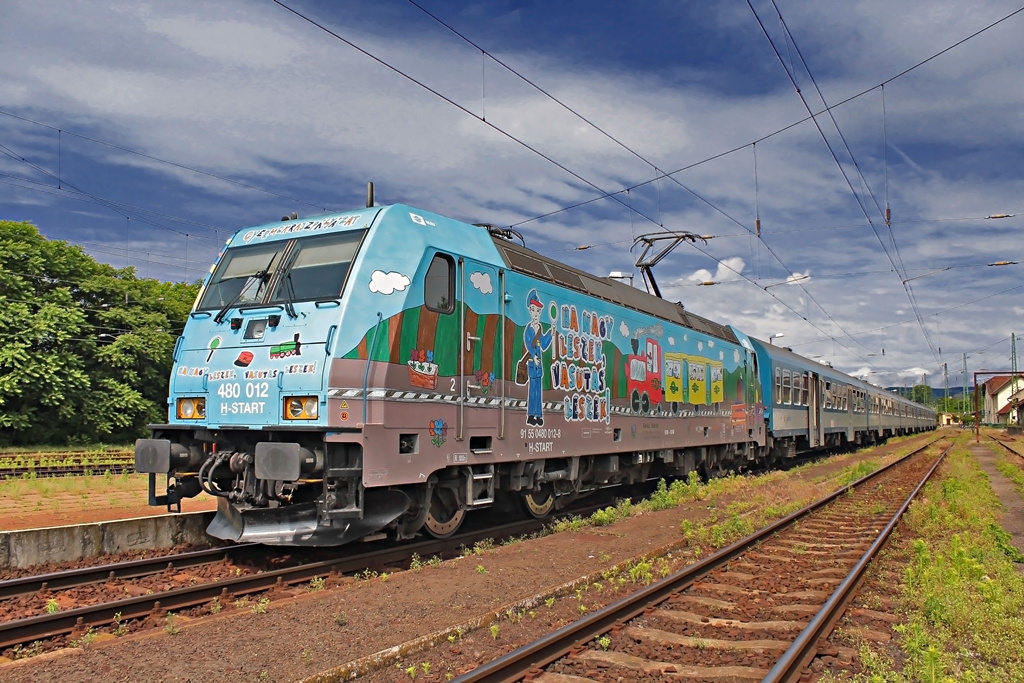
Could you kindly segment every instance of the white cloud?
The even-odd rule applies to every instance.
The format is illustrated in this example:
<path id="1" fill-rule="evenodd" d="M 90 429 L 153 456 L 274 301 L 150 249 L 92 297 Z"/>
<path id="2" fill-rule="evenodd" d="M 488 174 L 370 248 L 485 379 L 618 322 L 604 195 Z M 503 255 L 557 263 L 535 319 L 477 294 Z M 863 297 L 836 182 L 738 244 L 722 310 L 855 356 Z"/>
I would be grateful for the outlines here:
<path id="1" fill-rule="evenodd" d="M 0 27 L 0 82 L 4 109 L 47 124 L 51 129 L 0 116 L 3 143 L 37 167 L 0 156 L 0 198 L 7 218 L 35 220 L 45 234 L 87 244 L 97 258 L 170 279 L 194 279 L 205 273 L 227 233 L 297 211 L 303 214 L 361 206 L 366 181 L 375 180 L 379 204 L 400 201 L 468 221 L 517 226 L 531 246 L 595 274 L 631 269 L 638 252 L 628 250 L 635 236 L 665 228 L 715 235 L 707 244 L 682 244 L 653 269 L 666 299 L 761 338 L 780 332 L 797 352 L 832 359 L 839 369 L 868 367 L 896 378 L 897 368 L 929 368 L 933 378 L 941 361 L 928 349 L 919 316 L 935 347 L 955 356 L 1004 339 L 990 353 L 1008 357 L 1021 270 L 983 266 L 1024 251 L 1024 165 L 1014 141 L 1024 138 L 1021 19 L 1011 19 L 885 86 L 885 121 L 878 84 L 1017 8 L 1007 0 L 981 5 L 948 1 L 858 0 L 824 8 L 811 2 L 782 9 L 829 105 L 868 89 L 869 93 L 831 110 L 858 163 L 855 168 L 829 121 L 820 120 L 858 194 L 855 199 L 815 128 L 806 122 L 757 143 L 757 177 L 750 143 L 807 116 L 746 7 L 689 8 L 664 2 L 638 11 L 616 4 L 587 5 L 594 34 L 552 43 L 544 33 L 570 12 L 487 2 L 451 8 L 452 16 L 484 46 L 664 171 L 684 170 L 653 183 L 656 170 L 570 113 L 413 11 L 380 3 L 311 4 L 307 9 L 318 20 L 459 104 L 460 110 L 272 4 L 178 0 L 172 3 L 62 2 L 58 13 L 42 2 L 8 0 Z M 130 220 L 102 206 L 71 199 L 37 168 L 60 171 L 63 183 L 147 209 Z M 630 41 L 633 25 L 647 35 L 671 26 L 688 30 L 684 50 L 664 52 L 660 40 Z M 91 142 L 73 132 L 269 190 L 268 194 Z M 490 126 L 509 132 L 585 179 L 575 178 Z M 947 266 L 952 269 L 909 281 L 918 310 L 912 308 L 901 280 Z M 866 356 L 884 339 L 888 354 L 883 364 Z M 977 217 L 1002 212 L 1021 216 L 981 222 Z M 628 188 L 631 192 L 589 203 L 594 197 Z M 888 201 L 893 215 L 891 229 L 881 216 Z M 800 74 L 804 94 L 813 100 L 813 86 Z"/>
<path id="2" fill-rule="evenodd" d="M 729 257 L 721 260 L 718 265 L 714 273 L 706 269 L 699 269 L 687 277 L 687 280 L 694 282 L 707 282 L 709 281 L 717 283 L 735 280 L 742 275 L 745 264 L 744 260 L 739 257 Z"/>

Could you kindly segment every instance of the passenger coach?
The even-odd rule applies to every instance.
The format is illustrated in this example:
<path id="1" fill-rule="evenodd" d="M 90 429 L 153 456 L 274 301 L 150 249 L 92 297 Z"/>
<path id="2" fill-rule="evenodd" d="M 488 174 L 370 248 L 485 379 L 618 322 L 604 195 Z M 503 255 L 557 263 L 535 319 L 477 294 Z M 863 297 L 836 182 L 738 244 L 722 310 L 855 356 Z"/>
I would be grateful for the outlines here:
<path id="1" fill-rule="evenodd" d="M 759 378 L 765 400 L 765 417 L 770 438 L 768 446 L 771 459 L 787 458 L 818 449 L 834 449 L 875 443 L 893 436 L 933 429 L 935 424 L 935 411 L 898 395 L 801 356 L 784 347 L 775 346 L 750 336 L 756 353 Z"/>

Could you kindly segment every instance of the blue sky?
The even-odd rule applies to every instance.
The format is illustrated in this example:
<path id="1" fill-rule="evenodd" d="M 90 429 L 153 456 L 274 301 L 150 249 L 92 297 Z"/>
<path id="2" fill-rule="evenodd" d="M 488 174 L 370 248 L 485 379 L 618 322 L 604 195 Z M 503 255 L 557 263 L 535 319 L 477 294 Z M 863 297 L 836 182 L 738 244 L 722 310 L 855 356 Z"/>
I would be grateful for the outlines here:
<path id="1" fill-rule="evenodd" d="M 593 273 L 633 272 L 635 237 L 668 229 L 714 236 L 707 244 L 681 245 L 654 269 L 665 298 L 761 337 L 782 333 L 776 342 L 882 385 L 942 384 L 945 363 L 951 387 L 961 386 L 964 353 L 969 371 L 1010 369 L 1010 333 L 1024 333 L 1024 265 L 988 266 L 998 261 L 1024 261 L 1024 46 L 1024 11 L 900 75 L 1020 8 L 1020 0 L 952 1 L 866 0 L 827 2 L 736 0 L 713 3 L 491 0 L 281 1 L 344 39 L 339 39 L 271 0 L 131 2 L 5 0 L 0 13 L 0 219 L 33 221 L 45 235 L 79 244 L 100 260 L 164 280 L 194 280 L 204 276 L 225 238 L 236 230 L 295 212 L 302 216 L 363 206 L 366 181 L 375 182 L 377 203 L 403 202 L 460 219 L 515 227 L 531 247 Z"/>

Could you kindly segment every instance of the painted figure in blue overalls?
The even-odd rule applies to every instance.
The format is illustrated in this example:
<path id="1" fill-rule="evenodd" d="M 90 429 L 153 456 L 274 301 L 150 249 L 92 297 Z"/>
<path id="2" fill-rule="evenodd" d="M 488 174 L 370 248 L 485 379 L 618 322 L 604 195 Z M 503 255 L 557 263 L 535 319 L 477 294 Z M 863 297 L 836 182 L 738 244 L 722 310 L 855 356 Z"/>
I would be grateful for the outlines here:
<path id="1" fill-rule="evenodd" d="M 542 391 L 543 377 L 542 352 L 549 348 L 552 340 L 552 332 L 550 326 L 545 333 L 540 321 L 540 317 L 543 307 L 536 289 L 530 289 L 527 303 L 530 319 L 524 330 L 524 344 L 529 355 L 528 364 L 528 380 L 527 425 L 540 426 L 544 424 L 542 405 Z"/>

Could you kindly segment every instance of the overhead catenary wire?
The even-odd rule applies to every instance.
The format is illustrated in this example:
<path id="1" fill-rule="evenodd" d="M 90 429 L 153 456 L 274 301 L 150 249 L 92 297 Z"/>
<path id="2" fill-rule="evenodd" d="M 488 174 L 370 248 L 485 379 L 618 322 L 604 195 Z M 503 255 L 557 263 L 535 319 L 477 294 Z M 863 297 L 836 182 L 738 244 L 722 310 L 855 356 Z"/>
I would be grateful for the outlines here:
<path id="1" fill-rule="evenodd" d="M 601 196 L 590 201 L 595 201 L 606 198 L 610 198 L 620 203 L 625 203 L 617 196 L 625 190 L 609 192 L 600 187 L 551 157 L 490 122 L 483 120 L 479 115 L 475 114 L 460 104 L 419 80 L 406 73 L 340 35 L 336 32 L 289 6 L 280 0 L 274 0 L 275 3 L 293 14 L 349 46 L 388 69 L 433 94 L 458 109 L 480 121 L 494 130 L 556 166 L 599 192 Z M 814 298 L 804 289 L 809 299 L 813 301 L 818 308 L 822 310 L 832 323 L 842 330 L 842 328 Z M 628 188 L 639 187 L 658 180 L 672 174 L 665 174 L 659 173 L 655 178 Z M 659 225 L 661 224 L 641 212 L 635 211 L 638 215 L 651 222 Z M 916 305 L 912 293 L 908 291 L 912 304 Z M 814 115 L 808 108 L 810 114 L 809 118 L 813 121 Z M 574 206 L 580 206 L 588 202 L 580 202 Z M 721 264 L 720 260 L 713 258 L 706 254 L 710 258 Z M 782 302 L 778 297 L 771 293 L 776 300 Z M 799 316 L 806 321 L 806 316 Z M 826 105 L 826 110 L 831 108 Z M 928 333 L 925 331 L 926 339 Z M 715 155 L 719 157 L 723 155 Z M 846 180 L 850 184 L 849 179 Z"/>
<path id="2" fill-rule="evenodd" d="M 97 144 L 186 171 L 235 185 L 242 188 L 262 193 L 282 199 L 320 209 L 326 212 L 330 209 L 322 205 L 268 190 L 240 181 L 187 165 L 165 159 L 118 144 L 71 131 L 65 130 L 37 120 L 5 110 L 0 109 L 0 115 L 19 120 L 58 132 L 58 181 L 60 177 L 60 167 L 61 135 L 68 135 Z"/>
<path id="3" fill-rule="evenodd" d="M 656 177 L 649 182 L 654 182 L 658 195 L 658 205 L 660 214 L 660 181 L 665 178 L 671 180 L 699 200 L 737 225 L 753 234 L 753 230 L 682 183 L 670 174 L 665 174 L 654 164 L 609 133 L 504 62 L 491 55 L 482 47 L 424 8 L 413 0 L 407 1 L 439 24 L 519 78 L 641 161 L 650 166 L 656 173 Z M 356 46 L 350 41 L 341 37 L 277 0 L 273 0 L 278 4 L 320 28 L 401 75 L 424 88 L 467 113 L 471 112 L 410 76 Z M 802 290 L 808 298 L 841 333 L 846 334 L 844 329 L 823 306 L 801 285 Z M 774 251 L 769 245 L 764 244 L 766 249 L 790 276 L 793 272 Z M 493 124 L 483 121 L 530 150 L 535 151 L 532 147 Z M 655 221 L 638 211 L 639 215 L 664 228 L 661 218 Z M 721 260 L 702 252 L 717 263 L 722 264 Z M 561 168 L 580 178 L 577 174 L 556 163 Z M 601 196 L 616 199 L 612 193 Z M 628 202 L 630 211 L 636 211 L 632 206 L 632 202 Z M 756 233 L 760 234 L 760 225 L 758 220 Z M 542 157 L 554 163 L 552 159 L 542 154 Z M 529 221 L 523 221 L 510 227 L 515 227 Z M 598 190 L 595 184 L 583 180 Z M 639 187 L 648 183 L 643 183 L 633 187 Z M 626 188 L 627 198 L 629 190 L 634 188 Z M 780 300 L 773 294 L 773 298 Z"/>
<path id="4" fill-rule="evenodd" d="M 146 212 L 155 213 L 171 218 L 180 218 L 147 209 L 139 209 L 126 203 L 108 199 L 82 189 L 70 183 L 62 182 L 63 187 L 57 190 L 56 194 L 94 203 L 105 207 L 126 218 L 131 213 L 141 214 L 136 219 L 158 228 L 183 234 L 179 231 L 150 219 L 140 216 Z M 43 168 L 14 151 L 0 142 L 0 153 L 28 166 L 47 177 L 56 180 L 56 176 L 51 172 Z M 0 175 L 27 183 L 42 185 L 53 191 L 53 187 L 34 180 L 20 177 L 5 173 L 0 173 Z M 30 187 L 19 185 L 25 189 L 39 190 L 39 188 Z M 217 227 L 209 226 L 211 230 L 222 231 Z M 188 219 L 179 219 L 184 221 Z"/>
<path id="5" fill-rule="evenodd" d="M 519 145 L 565 172 L 577 180 L 600 193 L 603 198 L 608 198 L 625 205 L 622 199 L 617 196 L 625 190 L 608 191 L 604 189 L 533 146 L 520 139 L 465 107 L 422 81 L 406 73 L 319 22 L 291 7 L 280 0 L 271 0 L 276 4 L 296 16 L 345 44 L 394 73 L 411 82 L 485 125 L 494 131 Z M 656 220 L 634 208 L 633 211 L 651 223 L 658 224 Z"/>
<path id="6" fill-rule="evenodd" d="M 633 215 L 631 210 L 630 215 L 632 219 L 632 215 Z M 59 176 L 58 178 L 58 184 L 59 182 Z M 715 260 L 717 260 L 716 258 Z"/>
<path id="7" fill-rule="evenodd" d="M 929 335 L 916 298 L 906 276 L 903 262 L 889 225 L 889 234 L 893 249 L 891 254 L 886 248 L 884 242 L 846 171 L 815 116 L 811 115 L 811 119 L 868 223 L 879 242 L 883 251 L 900 277 L 909 302 L 917 317 L 923 337 L 937 362 L 939 354 Z M 791 81 L 803 105 L 810 115 L 812 110 L 797 83 L 793 74 L 786 64 L 751 1 L 746 0 L 749 8 Z M 832 121 L 852 160 L 853 156 L 832 114 L 825 99 L 818 89 L 809 68 L 794 41 L 794 46 Z M 774 0 L 771 1 L 783 26 L 788 43 L 792 36 L 787 28 Z M 873 201 L 874 197 L 854 158 L 854 165 L 862 181 Z M 876 209 L 882 211 L 875 200 Z"/>

